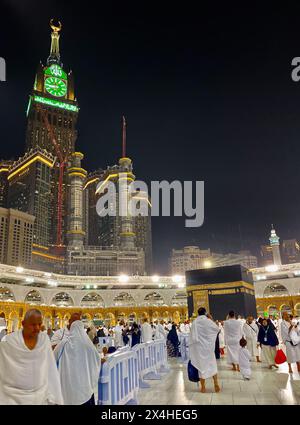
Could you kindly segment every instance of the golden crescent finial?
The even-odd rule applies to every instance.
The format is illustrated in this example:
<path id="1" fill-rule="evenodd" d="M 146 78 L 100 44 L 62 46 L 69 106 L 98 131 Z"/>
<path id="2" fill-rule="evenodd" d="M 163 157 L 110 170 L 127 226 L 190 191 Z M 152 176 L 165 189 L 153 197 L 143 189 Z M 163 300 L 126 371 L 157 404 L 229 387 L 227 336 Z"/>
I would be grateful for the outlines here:
<path id="1" fill-rule="evenodd" d="M 54 25 L 53 22 L 53 17 L 50 21 L 50 25 L 51 29 L 55 32 L 59 32 L 61 30 L 62 26 L 61 22 L 59 20 L 58 22 L 58 26 Z"/>

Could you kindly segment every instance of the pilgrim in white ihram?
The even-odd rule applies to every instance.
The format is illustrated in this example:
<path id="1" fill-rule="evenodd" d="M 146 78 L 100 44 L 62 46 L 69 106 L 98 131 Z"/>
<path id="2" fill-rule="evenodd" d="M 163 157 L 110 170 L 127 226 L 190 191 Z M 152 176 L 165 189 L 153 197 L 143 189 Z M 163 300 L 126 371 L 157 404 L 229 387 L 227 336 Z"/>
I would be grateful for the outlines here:
<path id="1" fill-rule="evenodd" d="M 34 405 L 57 404 L 63 404 L 63 400 L 60 382 L 55 360 L 48 335 L 42 331 L 38 333 L 36 346 L 31 351 L 25 344 L 22 329 L 6 336 L 6 340 L 0 343 L 0 404 L 11 405 Z"/>
<path id="2" fill-rule="evenodd" d="M 62 342 L 56 346 L 54 353 L 58 366 L 64 403 L 70 405 L 80 405 L 85 403 L 90 400 L 94 393 L 98 382 L 101 364 L 99 354 L 85 331 L 83 322 L 77 320 L 72 323 L 70 330 L 70 334 L 67 340 Z"/>

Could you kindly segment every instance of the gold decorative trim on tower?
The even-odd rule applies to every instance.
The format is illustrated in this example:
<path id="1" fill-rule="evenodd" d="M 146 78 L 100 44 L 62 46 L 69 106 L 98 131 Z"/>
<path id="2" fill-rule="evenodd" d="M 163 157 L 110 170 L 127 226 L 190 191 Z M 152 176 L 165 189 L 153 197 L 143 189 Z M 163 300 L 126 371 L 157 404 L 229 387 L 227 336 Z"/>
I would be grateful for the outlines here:
<path id="1" fill-rule="evenodd" d="M 51 41 L 50 54 L 47 61 L 48 65 L 53 63 L 57 63 L 60 64 L 59 42 L 61 27 L 62 29 L 62 25 L 60 21 L 58 21 L 58 25 L 53 24 L 53 17 L 50 21 L 50 26 L 52 30 L 51 35 Z"/>

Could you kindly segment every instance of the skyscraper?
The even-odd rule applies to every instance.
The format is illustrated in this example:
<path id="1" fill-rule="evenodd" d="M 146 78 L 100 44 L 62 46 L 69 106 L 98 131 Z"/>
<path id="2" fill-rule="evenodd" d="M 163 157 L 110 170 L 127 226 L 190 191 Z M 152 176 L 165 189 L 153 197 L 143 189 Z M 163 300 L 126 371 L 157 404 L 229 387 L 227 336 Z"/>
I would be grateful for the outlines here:
<path id="1" fill-rule="evenodd" d="M 282 243 L 282 253 L 283 263 L 285 264 L 289 264 L 296 263 L 300 262 L 300 247 L 298 241 L 295 239 L 291 239 L 287 240 L 283 240 Z"/>
<path id="2" fill-rule="evenodd" d="M 8 197 L 8 181 L 9 167 L 12 165 L 13 161 L 9 160 L 4 160 L 0 161 L 0 207 L 4 207 L 5 208 L 7 207 Z"/>
<path id="3" fill-rule="evenodd" d="M 35 220 L 33 232 L 33 242 L 34 246 L 44 249 L 49 246 L 51 238 L 51 219 L 49 205 L 49 201 L 51 190 L 51 177 L 55 159 L 52 154 L 38 147 L 28 151 L 24 156 L 20 158 L 12 164 L 9 170 L 8 179 L 9 184 L 8 193 L 8 203 L 10 208 L 21 211 L 35 216 Z"/>
<path id="4" fill-rule="evenodd" d="M 125 155 L 126 127 L 125 119 L 123 117 L 123 149 L 119 164 L 108 168 L 104 171 L 100 170 L 89 175 L 83 185 L 83 176 L 80 161 L 71 167 L 70 177 L 74 174 L 74 179 L 70 179 L 71 194 L 73 198 L 70 203 L 71 208 L 70 217 L 70 223 L 76 223 L 77 229 L 73 229 L 72 232 L 80 232 L 81 236 L 70 236 L 67 252 L 67 274 L 79 274 L 94 275 L 98 274 L 111 275 L 122 273 L 145 275 L 145 253 L 149 253 L 148 264 L 151 259 L 151 227 L 145 225 L 144 219 L 150 217 L 136 217 L 132 215 L 128 206 L 130 199 L 136 198 L 139 203 L 148 201 L 147 197 L 139 192 L 129 193 L 129 185 L 135 178 L 132 168 L 132 160 Z M 101 197 L 105 196 L 108 182 L 114 183 L 115 193 L 115 215 L 100 216 L 97 204 Z M 83 187 L 83 215 L 78 219 L 74 220 L 72 214 L 74 208 L 74 200 L 77 199 L 78 205 L 82 202 L 79 198 Z M 137 230 L 142 231 L 137 239 L 135 231 Z M 148 243 L 147 250 L 141 245 Z M 86 238 L 81 234 L 85 228 Z M 75 178 L 77 178 L 77 182 L 75 186 Z M 106 202 L 113 202 L 112 199 Z M 76 185 L 78 190 L 74 189 Z"/>
<path id="5" fill-rule="evenodd" d="M 40 62 L 35 78 L 34 85 L 29 101 L 27 112 L 28 117 L 26 139 L 27 149 L 38 147 L 45 149 L 56 157 L 56 164 L 53 171 L 51 183 L 51 198 L 49 202 L 51 213 L 51 244 L 60 246 L 66 243 L 67 215 L 67 201 L 68 193 L 66 170 L 67 162 L 70 156 L 75 150 L 75 143 L 77 136 L 76 126 L 79 108 L 75 97 L 73 75 L 71 71 L 67 73 L 63 68 L 60 55 L 59 46 L 61 23 L 55 25 L 51 19 L 50 24 L 52 31 L 50 53 L 45 66 Z"/>
<path id="6" fill-rule="evenodd" d="M 108 181 L 115 183 L 116 193 L 116 212 L 115 216 L 107 215 L 103 217 L 98 217 L 99 225 L 99 245 L 127 251 L 135 247 L 144 251 L 145 255 L 145 270 L 149 275 L 152 270 L 152 249 L 151 226 L 151 204 L 147 193 L 140 191 L 136 191 L 132 193 L 128 193 L 128 185 L 136 179 L 133 173 L 133 167 L 132 160 L 126 156 L 126 122 L 123 116 L 122 135 L 122 156 L 119 160 L 119 164 L 107 168 L 102 175 L 96 192 L 99 194 L 104 188 Z M 126 208 L 125 202 L 126 198 L 128 203 L 132 200 L 134 200 L 138 209 L 142 211 L 141 204 L 145 204 L 147 212 L 145 215 L 141 213 L 135 216 L 131 216 L 129 209 L 125 215 L 123 210 L 122 214 L 120 210 Z"/>
<path id="7" fill-rule="evenodd" d="M 61 24 L 55 26 L 52 19 L 50 23 L 52 31 L 50 53 L 45 66 L 40 62 L 35 78 L 34 85 L 29 101 L 27 112 L 28 121 L 27 126 L 26 142 L 29 149 L 38 146 L 45 149 L 56 156 L 56 150 L 51 135 L 47 129 L 41 113 L 41 108 L 46 112 L 49 123 L 52 127 L 57 141 L 64 157 L 74 152 L 77 135 L 76 125 L 79 110 L 77 101 L 75 97 L 73 76 L 72 71 L 66 72 L 61 61 L 59 49 L 59 41 L 61 28 Z"/>
<path id="8" fill-rule="evenodd" d="M 270 265 L 273 265 L 273 256 L 272 247 L 269 245 L 261 245 L 260 249 L 260 253 L 261 257 L 260 260 L 260 265 L 263 267 Z"/>
<path id="9" fill-rule="evenodd" d="M 0 262 L 5 264 L 30 267 L 31 266 L 32 258 L 33 227 L 35 219 L 35 217 L 29 214 L 17 210 L 2 208 L 0 208 Z"/>
<path id="10" fill-rule="evenodd" d="M 100 233 L 100 218 L 96 211 L 96 207 L 99 196 L 96 192 L 97 185 L 103 177 L 104 172 L 101 168 L 97 170 L 88 174 L 83 189 L 83 226 L 85 233 L 84 245 L 93 246 L 101 246 Z"/>
<path id="11" fill-rule="evenodd" d="M 68 242 L 68 246 L 74 247 L 83 246 L 84 239 L 85 235 L 83 228 L 83 182 L 87 176 L 87 172 L 81 166 L 81 161 L 85 155 L 79 152 L 74 152 L 71 157 L 71 163 L 68 169 L 68 175 L 70 188 L 69 193 L 69 200 L 68 229 L 67 234 Z"/>

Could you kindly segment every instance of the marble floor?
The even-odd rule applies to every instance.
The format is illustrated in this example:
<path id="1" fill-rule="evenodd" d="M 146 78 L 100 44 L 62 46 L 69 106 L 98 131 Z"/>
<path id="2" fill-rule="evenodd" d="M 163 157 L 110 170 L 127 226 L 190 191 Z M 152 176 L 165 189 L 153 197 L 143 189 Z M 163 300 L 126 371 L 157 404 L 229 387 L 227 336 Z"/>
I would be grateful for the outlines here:
<path id="1" fill-rule="evenodd" d="M 272 369 L 270 371 L 264 363 L 260 363 L 252 362 L 252 376 L 250 381 L 243 381 L 239 372 L 233 372 L 226 363 L 226 359 L 222 359 L 218 360 L 218 373 L 221 390 L 218 394 L 214 392 L 212 379 L 206 381 L 206 394 L 200 393 L 197 384 L 189 381 L 187 375 L 187 364 L 182 363 L 179 359 L 169 359 L 170 373 L 162 375 L 161 381 L 147 381 L 152 388 L 139 390 L 138 399 L 140 405 L 174 405 L 178 404 L 187 405 L 295 405 L 300 404 L 300 375 L 297 371 L 296 365 L 293 365 L 294 374 L 288 374 L 288 368 L 287 363 L 280 366 L 278 370 Z"/>

